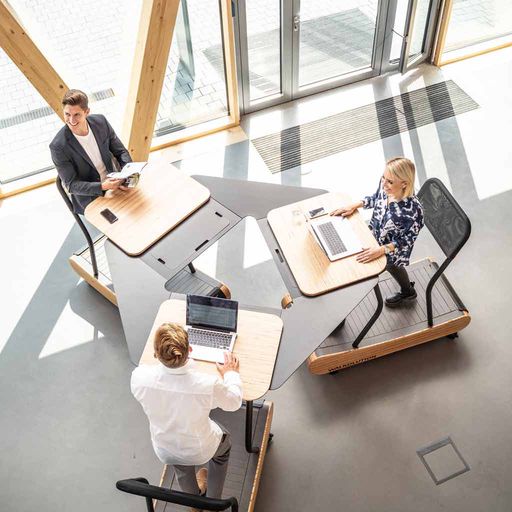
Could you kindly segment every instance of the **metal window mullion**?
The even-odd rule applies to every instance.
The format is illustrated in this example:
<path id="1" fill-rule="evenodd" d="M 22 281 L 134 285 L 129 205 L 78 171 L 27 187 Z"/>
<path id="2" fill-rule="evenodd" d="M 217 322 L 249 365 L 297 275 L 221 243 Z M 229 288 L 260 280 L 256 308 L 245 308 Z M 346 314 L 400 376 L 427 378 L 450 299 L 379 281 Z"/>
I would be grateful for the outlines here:
<path id="1" fill-rule="evenodd" d="M 297 0 L 281 0 L 281 86 L 281 90 L 283 97 L 283 102 L 288 101 L 293 98 L 294 93 L 297 82 L 295 78 L 296 69 L 295 60 L 296 56 L 295 45 L 295 40 L 293 28 L 293 18 L 295 11 L 295 4 Z"/>
<path id="2" fill-rule="evenodd" d="M 241 113 L 245 114 L 249 108 L 250 102 L 250 88 L 249 73 L 248 46 L 247 23 L 246 4 L 245 0 L 236 0 L 235 9 L 235 39 L 237 66 L 236 65 L 237 75 L 237 79 L 239 86 L 239 100 L 241 107 Z"/>

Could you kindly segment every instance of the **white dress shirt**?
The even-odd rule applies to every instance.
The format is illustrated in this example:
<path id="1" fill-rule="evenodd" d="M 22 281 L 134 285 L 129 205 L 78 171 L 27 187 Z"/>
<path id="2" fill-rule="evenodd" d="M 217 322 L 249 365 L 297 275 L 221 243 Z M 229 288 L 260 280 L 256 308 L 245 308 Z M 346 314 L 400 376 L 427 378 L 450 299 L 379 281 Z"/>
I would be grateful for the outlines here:
<path id="1" fill-rule="evenodd" d="M 100 176 L 102 183 L 107 177 L 107 170 L 102 158 L 97 141 L 96 140 L 90 126 L 88 126 L 88 134 L 84 136 L 73 134 L 85 151 L 98 172 Z"/>
<path id="2" fill-rule="evenodd" d="M 194 370 L 194 361 L 190 359 L 183 367 L 175 369 L 168 368 L 159 362 L 155 365 L 141 365 L 133 371 L 131 379 L 131 389 L 134 396 L 141 404 L 149 420 L 152 444 L 158 458 L 165 464 L 196 465 L 204 464 L 212 458 L 220 444 L 223 433 L 221 428 L 209 418 L 210 411 L 218 407 L 226 411 L 234 411 L 240 408 L 242 401 L 242 387 L 239 373 L 232 371 L 225 372 L 224 379 Z"/>

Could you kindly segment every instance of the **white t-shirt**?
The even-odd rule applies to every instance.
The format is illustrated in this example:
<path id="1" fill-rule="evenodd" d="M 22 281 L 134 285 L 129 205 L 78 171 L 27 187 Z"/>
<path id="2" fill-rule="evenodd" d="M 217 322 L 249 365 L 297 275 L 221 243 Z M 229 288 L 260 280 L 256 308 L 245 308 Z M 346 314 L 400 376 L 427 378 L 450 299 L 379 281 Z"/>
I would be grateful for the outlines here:
<path id="1" fill-rule="evenodd" d="M 87 135 L 81 136 L 73 134 L 85 151 L 89 157 L 99 174 L 102 182 L 107 179 L 107 170 L 103 161 L 101 155 L 98 144 L 96 140 L 92 131 L 91 127 L 89 126 L 89 130 Z"/>
<path id="2" fill-rule="evenodd" d="M 204 464 L 213 457 L 221 441 L 222 430 L 209 416 L 210 411 L 218 407 L 226 411 L 234 411 L 240 408 L 242 401 L 242 387 L 239 373 L 232 371 L 226 372 L 223 379 L 218 376 L 202 373 L 194 369 L 194 361 L 189 360 L 182 368 L 170 369 L 159 363 L 152 365 L 141 365 L 133 371 L 131 379 L 131 389 L 134 396 L 141 404 L 149 420 L 152 443 L 156 454 L 161 461 L 166 464 L 199 465 Z"/>

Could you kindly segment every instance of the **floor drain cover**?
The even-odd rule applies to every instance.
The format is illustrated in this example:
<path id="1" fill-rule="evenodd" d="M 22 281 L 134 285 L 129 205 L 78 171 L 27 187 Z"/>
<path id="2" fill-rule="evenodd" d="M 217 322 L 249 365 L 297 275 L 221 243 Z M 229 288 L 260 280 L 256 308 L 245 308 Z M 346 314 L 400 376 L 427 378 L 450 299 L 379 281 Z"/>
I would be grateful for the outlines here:
<path id="1" fill-rule="evenodd" d="M 469 466 L 466 462 L 450 437 L 448 437 L 416 451 L 436 485 L 441 484 L 470 470 Z"/>

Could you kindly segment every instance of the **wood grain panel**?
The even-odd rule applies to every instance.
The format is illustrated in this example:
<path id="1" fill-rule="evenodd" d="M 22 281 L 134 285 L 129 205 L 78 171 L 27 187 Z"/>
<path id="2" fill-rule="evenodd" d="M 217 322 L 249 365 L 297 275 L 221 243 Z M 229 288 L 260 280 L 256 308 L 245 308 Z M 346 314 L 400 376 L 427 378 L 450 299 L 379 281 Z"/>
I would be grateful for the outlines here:
<path id="1" fill-rule="evenodd" d="M 62 98 L 68 88 L 64 81 L 50 64 L 27 33 L 12 8 L 6 0 L 0 0 L 0 45 L 12 61 L 20 70 L 48 104 L 63 121 Z"/>
<path id="2" fill-rule="evenodd" d="M 332 262 L 328 258 L 314 238 L 305 215 L 307 211 L 322 206 L 329 212 L 341 206 L 352 202 L 349 197 L 341 193 L 328 193 L 270 211 L 267 217 L 268 221 L 302 293 L 309 296 L 315 296 L 377 275 L 384 270 L 387 259 L 383 256 L 369 263 L 364 264 L 356 262 L 356 255 Z M 377 242 L 357 211 L 349 220 L 363 247 L 378 247 Z"/>
<path id="3" fill-rule="evenodd" d="M 87 206 L 85 213 L 86 219 L 129 255 L 136 256 L 143 252 L 209 200 L 210 194 L 208 189 L 172 165 L 158 161 L 147 164 L 143 170 L 137 187 L 124 191 L 108 191 L 103 197 L 99 197 Z M 111 224 L 99 213 L 107 207 L 120 219 Z"/>
<path id="4" fill-rule="evenodd" d="M 281 318 L 275 315 L 264 313 L 244 310 L 240 309 L 238 315 L 237 337 L 233 352 L 240 358 L 240 374 L 243 385 L 243 399 L 248 400 L 254 400 L 263 396 L 269 389 L 280 341 L 283 326 Z M 156 330 L 163 322 L 173 322 L 185 325 L 186 311 L 186 302 L 182 300 L 171 299 L 162 303 L 140 360 L 140 364 L 156 364 L 157 360 L 154 358 L 153 339 Z M 196 367 L 203 372 L 218 375 L 214 362 L 196 361 Z"/>
<path id="5" fill-rule="evenodd" d="M 352 366 L 408 348 L 444 337 L 464 329 L 470 322 L 471 318 L 468 312 L 464 311 L 459 317 L 432 327 L 433 328 L 425 328 L 417 332 L 360 348 L 347 350 L 318 357 L 314 352 L 308 359 L 308 366 L 310 371 L 315 374 L 323 374 L 342 369 Z"/>
<path id="6" fill-rule="evenodd" d="M 167 66 L 180 0 L 143 0 L 139 28 L 132 68 L 132 74 L 127 102 L 123 132 L 123 139 L 128 141 L 128 149 L 134 161 L 143 161 L 147 160 L 149 153 Z"/>

